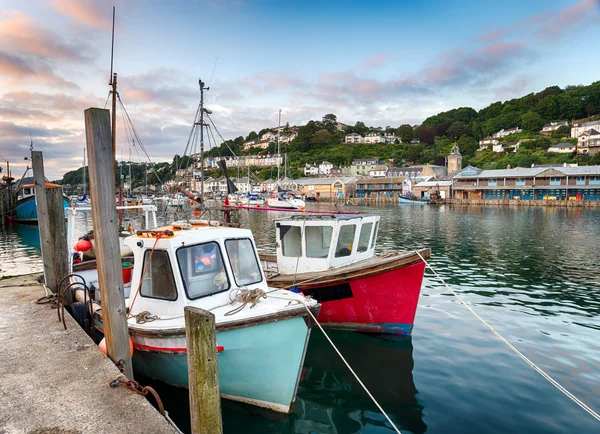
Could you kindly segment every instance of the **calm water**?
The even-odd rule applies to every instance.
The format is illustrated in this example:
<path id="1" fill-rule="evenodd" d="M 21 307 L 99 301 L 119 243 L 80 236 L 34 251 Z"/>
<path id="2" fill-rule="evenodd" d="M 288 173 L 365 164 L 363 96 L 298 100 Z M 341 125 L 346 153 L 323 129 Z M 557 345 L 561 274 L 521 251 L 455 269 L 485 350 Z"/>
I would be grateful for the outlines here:
<path id="1" fill-rule="evenodd" d="M 600 411 L 600 212 L 588 210 L 429 207 L 393 206 L 369 209 L 382 215 L 379 249 L 430 247 L 433 253 L 431 264 L 466 301 L 521 351 L 596 411 Z M 345 332 L 331 332 L 332 338 L 403 433 L 487 433 L 528 432 L 553 433 L 600 433 L 600 424 L 554 388 L 502 344 L 427 272 L 411 341 L 399 341 Z M 389 433 L 393 432 L 317 329 L 311 339 L 296 407 L 290 416 L 279 417 L 223 400 L 224 427 L 227 433 Z M 19 274 L 41 268 L 35 229 L 14 227 L 0 233 L 0 274 Z M 187 392 L 156 384 L 168 410 L 182 428 L 188 429 Z M 255 213 L 243 217 L 254 230 L 258 245 L 271 245 L 274 235 L 273 214 Z M 83 215 L 76 225 L 81 231 L 89 222 Z"/>

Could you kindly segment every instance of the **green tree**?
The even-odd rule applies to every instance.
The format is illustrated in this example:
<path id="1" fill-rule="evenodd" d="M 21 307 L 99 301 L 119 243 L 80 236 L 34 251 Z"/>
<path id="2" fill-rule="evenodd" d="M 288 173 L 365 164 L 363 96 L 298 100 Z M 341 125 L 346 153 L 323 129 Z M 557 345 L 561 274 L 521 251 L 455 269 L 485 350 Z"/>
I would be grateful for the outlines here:
<path id="1" fill-rule="evenodd" d="M 332 135 L 329 131 L 325 130 L 318 130 L 311 136 L 310 141 L 313 144 L 329 144 L 329 143 L 331 139 Z"/>
<path id="2" fill-rule="evenodd" d="M 569 137 L 571 131 L 569 127 L 564 125 L 560 127 L 552 134 L 552 137 L 560 139 L 560 138 Z"/>
<path id="3" fill-rule="evenodd" d="M 353 128 L 354 132 L 361 135 L 366 135 L 364 134 L 368 133 L 369 129 L 363 122 L 359 121 L 358 121 Z"/>
<path id="4" fill-rule="evenodd" d="M 521 116 L 521 125 L 523 129 L 528 131 L 537 132 L 542 128 L 544 124 L 543 120 L 539 114 L 531 110 L 529 110 Z"/>
<path id="5" fill-rule="evenodd" d="M 258 137 L 257 133 L 253 131 L 251 131 L 246 138 L 246 141 L 256 140 Z"/>
<path id="6" fill-rule="evenodd" d="M 458 140 L 461 136 L 466 135 L 471 135 L 471 130 L 470 125 L 466 122 L 460 121 L 456 121 L 447 129 L 446 134 L 450 139 L 454 141 Z"/>
<path id="7" fill-rule="evenodd" d="M 400 137 L 401 141 L 404 143 L 409 143 L 415 138 L 415 134 L 414 130 L 412 126 L 408 124 L 402 124 L 396 131 L 396 135 Z"/>
<path id="8" fill-rule="evenodd" d="M 418 135 L 420 142 L 432 145 L 434 142 L 436 134 L 435 128 L 428 126 L 423 126 L 419 128 Z"/>

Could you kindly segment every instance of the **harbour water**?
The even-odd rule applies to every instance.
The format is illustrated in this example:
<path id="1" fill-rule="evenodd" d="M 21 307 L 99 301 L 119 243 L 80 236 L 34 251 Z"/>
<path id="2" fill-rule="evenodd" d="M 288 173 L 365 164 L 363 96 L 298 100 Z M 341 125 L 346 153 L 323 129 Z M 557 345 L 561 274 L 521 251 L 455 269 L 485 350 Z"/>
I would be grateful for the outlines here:
<path id="1" fill-rule="evenodd" d="M 424 246 L 432 248 L 431 266 L 491 325 L 556 380 L 598 412 L 600 406 L 600 256 L 598 252 L 600 211 L 583 209 L 475 207 L 401 207 L 359 208 L 382 215 L 378 249 L 411 249 Z M 513 432 L 584 433 L 600 432 L 600 424 L 526 365 L 463 307 L 430 272 L 426 273 L 412 339 L 402 341 L 346 332 L 331 332 L 331 337 L 403 433 L 502 433 Z M 297 401 L 292 415 L 278 416 L 223 400 L 224 430 L 228 433 L 381 433 L 394 432 L 342 363 L 318 330 L 313 331 Z M 41 270 L 36 228 L 13 226 L 0 232 L 0 276 L 22 274 Z M 187 392 L 155 383 L 169 413 L 184 430 L 189 428 Z M 241 215 L 253 230 L 259 246 L 273 245 L 275 213 L 254 213 Z M 77 228 L 91 227 L 91 216 L 80 216 Z"/>

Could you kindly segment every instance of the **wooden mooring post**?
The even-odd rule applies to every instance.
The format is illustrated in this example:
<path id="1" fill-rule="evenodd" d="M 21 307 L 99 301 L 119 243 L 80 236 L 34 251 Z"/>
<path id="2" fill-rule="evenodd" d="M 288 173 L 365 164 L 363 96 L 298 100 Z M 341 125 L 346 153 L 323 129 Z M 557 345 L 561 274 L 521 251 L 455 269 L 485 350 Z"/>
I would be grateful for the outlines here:
<path id="1" fill-rule="evenodd" d="M 42 152 L 33 150 L 32 155 L 36 201 L 41 250 L 44 267 L 45 284 L 53 293 L 57 293 L 59 283 L 68 273 L 68 252 L 62 190 L 55 187 L 46 187 Z"/>
<path id="2" fill-rule="evenodd" d="M 187 346 L 188 374 L 190 408 L 191 428 L 193 434 L 219 434 L 223 433 L 218 372 L 215 319 L 214 314 L 196 307 L 186 306 L 184 309 Z"/>
<path id="3" fill-rule="evenodd" d="M 93 226 L 95 238 L 95 248 L 101 297 L 102 316 L 108 356 L 120 367 L 128 379 L 133 379 L 133 372 L 129 347 L 129 338 L 123 284 L 121 258 L 119 243 L 115 185 L 114 160 L 111 143 L 110 111 L 104 109 L 90 108 L 85 111 L 85 124 L 92 210 Z"/>

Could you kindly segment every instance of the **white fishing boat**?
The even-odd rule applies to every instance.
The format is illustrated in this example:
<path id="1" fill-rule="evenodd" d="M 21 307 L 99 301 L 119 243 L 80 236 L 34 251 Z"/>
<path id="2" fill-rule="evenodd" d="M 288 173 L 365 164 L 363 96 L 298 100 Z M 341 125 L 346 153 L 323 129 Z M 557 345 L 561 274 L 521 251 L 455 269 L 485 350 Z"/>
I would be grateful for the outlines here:
<path id="1" fill-rule="evenodd" d="M 219 226 L 219 222 L 193 221 L 136 233 L 124 241 L 133 250 L 134 260 L 133 277 L 130 288 L 126 290 L 129 332 L 134 347 L 133 366 L 137 373 L 178 386 L 188 387 L 187 347 L 183 312 L 185 306 L 194 306 L 213 312 L 216 322 L 220 390 L 222 397 L 286 413 L 290 412 L 295 398 L 312 325 L 310 310 L 316 318 L 320 307 L 316 301 L 287 290 L 268 288 L 266 278 L 261 268 L 252 234 L 250 230 Z M 98 287 L 96 269 L 76 269 L 76 273 L 86 279 L 88 287 Z M 103 334 L 102 311 L 96 308 L 94 315 L 95 330 Z M 74 295 L 77 300 L 82 300 L 83 289 Z"/>
<path id="2" fill-rule="evenodd" d="M 270 195 L 267 199 L 267 206 L 270 208 L 293 209 L 303 210 L 305 207 L 305 201 L 297 197 L 293 194 L 288 192 L 278 192 L 280 193 Z"/>

